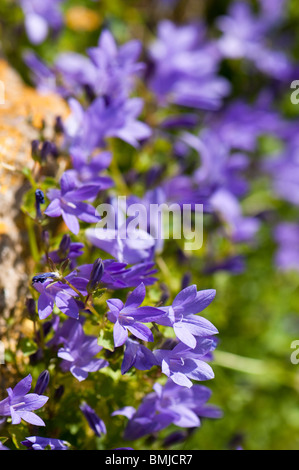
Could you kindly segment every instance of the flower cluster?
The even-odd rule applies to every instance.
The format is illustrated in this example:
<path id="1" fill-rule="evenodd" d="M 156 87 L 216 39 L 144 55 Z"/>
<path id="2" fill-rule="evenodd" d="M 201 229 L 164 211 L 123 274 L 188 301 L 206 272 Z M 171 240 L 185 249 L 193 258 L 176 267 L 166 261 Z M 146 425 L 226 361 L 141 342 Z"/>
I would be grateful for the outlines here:
<path id="1" fill-rule="evenodd" d="M 32 142 L 33 171 L 29 181 L 31 185 L 24 209 L 25 215 L 36 228 L 29 233 L 31 246 L 35 247 L 34 270 L 30 278 L 31 296 L 27 305 L 28 315 L 34 326 L 28 366 L 38 363 L 43 370 L 37 381 L 35 392 L 30 394 L 32 375 L 22 378 L 0 403 L 0 415 L 8 424 L 17 425 L 23 422 L 48 428 L 47 436 L 25 436 L 22 445 L 29 449 L 65 450 L 72 447 L 65 438 L 78 433 L 66 412 L 67 432 L 59 436 L 50 421 L 58 409 L 54 405 L 64 399 L 65 389 L 83 392 L 71 419 L 86 421 L 100 446 L 109 438 L 110 428 L 123 426 L 122 414 L 128 419 L 122 435 L 124 440 L 134 441 L 149 435 L 158 440 L 161 431 L 176 427 L 189 429 L 200 428 L 202 418 L 220 418 L 221 410 L 207 403 L 211 396 L 210 389 L 198 382 L 214 380 L 213 361 L 218 342 L 217 297 L 211 274 L 220 271 L 238 274 L 246 269 L 245 245 L 248 250 L 258 242 L 258 235 L 266 214 L 249 201 L 256 172 L 271 180 L 274 197 L 297 207 L 299 203 L 298 137 L 293 135 L 295 125 L 272 106 L 272 87 L 254 90 L 254 100 L 248 101 L 244 90 L 239 94 L 229 72 L 235 68 L 250 78 L 257 76 L 265 84 L 271 76 L 278 92 L 297 70 L 275 34 L 283 22 L 284 0 L 260 0 L 257 12 L 245 1 L 233 0 L 225 13 L 216 17 L 212 38 L 207 24 L 199 21 L 181 25 L 165 17 L 158 22 L 150 41 L 119 40 L 108 22 L 85 51 L 62 51 L 50 61 L 37 46 L 46 42 L 50 32 L 63 35 L 64 26 L 61 1 L 20 0 L 25 30 L 33 48 L 24 55 L 24 62 L 39 93 L 58 93 L 70 109 L 67 117 L 58 116 L 50 138 L 43 126 L 38 139 Z M 167 240 L 162 220 L 150 217 L 152 207 L 158 204 L 168 207 L 174 204 L 182 210 L 188 205 L 193 222 L 202 206 L 207 247 L 202 255 L 185 250 L 182 240 Z M 277 246 L 276 263 L 281 268 L 299 270 L 298 224 L 279 221 L 272 233 Z M 261 161 L 255 158 L 264 136 L 274 136 L 281 144 L 281 150 Z M 146 224 L 139 223 L 133 239 L 124 235 L 134 222 L 134 205 L 143 206 Z M 101 204 L 113 207 L 116 220 L 113 228 L 103 228 L 104 216 L 96 208 Z M 127 198 L 123 206 L 116 204 L 118 196 Z M 174 267 L 180 271 L 180 278 L 171 277 Z M 45 421 L 32 412 L 41 408 Z M 219 257 L 218 247 L 221 243 L 225 246 Z M 273 15 L 270 3 L 277 7 Z M 114 387 L 120 390 L 115 398 Z"/>

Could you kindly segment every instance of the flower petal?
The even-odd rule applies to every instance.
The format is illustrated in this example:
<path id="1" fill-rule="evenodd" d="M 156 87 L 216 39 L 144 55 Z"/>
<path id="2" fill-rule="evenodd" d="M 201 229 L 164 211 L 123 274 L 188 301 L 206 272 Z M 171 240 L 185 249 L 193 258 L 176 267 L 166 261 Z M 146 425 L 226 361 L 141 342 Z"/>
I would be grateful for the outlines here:
<path id="1" fill-rule="evenodd" d="M 60 203 L 60 200 L 57 198 L 52 201 L 44 212 L 47 216 L 52 217 L 58 217 L 62 215 L 62 211 Z"/>
<path id="2" fill-rule="evenodd" d="M 116 321 L 116 322 L 113 329 L 113 334 L 115 347 L 117 347 L 121 346 L 126 342 L 128 335 L 127 329 L 123 327 L 119 322 L 120 321 Z"/>

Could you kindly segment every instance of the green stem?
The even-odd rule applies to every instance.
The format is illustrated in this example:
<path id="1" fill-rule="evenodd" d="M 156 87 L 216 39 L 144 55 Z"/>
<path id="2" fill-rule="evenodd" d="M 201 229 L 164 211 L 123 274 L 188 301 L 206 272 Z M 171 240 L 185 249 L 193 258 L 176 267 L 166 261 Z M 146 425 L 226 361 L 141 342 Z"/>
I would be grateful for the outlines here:
<path id="1" fill-rule="evenodd" d="M 221 366 L 235 370 L 251 374 L 260 375 L 265 374 L 267 368 L 265 363 L 261 360 L 243 357 L 235 354 L 217 350 L 218 351 L 214 351 L 214 363 Z"/>
<path id="2" fill-rule="evenodd" d="M 296 390 L 298 390 L 297 376 L 296 372 L 293 372 L 287 369 L 276 361 L 271 359 L 264 360 L 249 358 L 218 350 L 214 351 L 214 364 L 218 366 L 228 368 L 242 373 L 254 375 L 262 381 L 264 380 L 268 386 L 270 382 L 272 386 L 274 383 L 286 386 Z"/>
<path id="3" fill-rule="evenodd" d="M 38 263 L 40 260 L 40 256 L 36 238 L 36 236 L 34 228 L 34 221 L 28 216 L 26 217 L 25 218 L 25 222 L 28 234 L 30 248 L 32 256 L 35 262 Z"/>
<path id="4" fill-rule="evenodd" d="M 61 278 L 61 282 L 62 282 L 68 285 L 71 289 L 75 291 L 80 298 L 80 300 L 84 303 L 85 303 L 85 299 L 81 292 L 76 288 L 67 280 L 64 277 L 62 280 Z"/>
<path id="5" fill-rule="evenodd" d="M 124 195 L 125 196 L 130 194 L 129 188 L 128 187 L 118 166 L 115 154 L 115 152 L 111 148 L 112 157 L 109 169 L 111 170 L 113 180 L 114 180 L 116 188 L 120 194 Z"/>
<path id="6" fill-rule="evenodd" d="M 89 304 L 86 305 L 86 308 L 90 310 L 91 312 L 97 316 L 99 316 L 99 314 L 90 301 Z"/>

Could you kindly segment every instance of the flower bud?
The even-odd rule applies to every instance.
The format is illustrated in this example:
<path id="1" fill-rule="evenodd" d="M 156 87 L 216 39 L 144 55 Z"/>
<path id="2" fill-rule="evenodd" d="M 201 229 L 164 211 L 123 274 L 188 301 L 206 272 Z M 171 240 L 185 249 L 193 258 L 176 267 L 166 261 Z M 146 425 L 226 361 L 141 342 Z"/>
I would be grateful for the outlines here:
<path id="1" fill-rule="evenodd" d="M 40 160 L 39 140 L 36 139 L 31 142 L 31 153 L 33 160 L 38 161 Z"/>
<path id="2" fill-rule="evenodd" d="M 41 208 L 40 210 L 40 205 L 45 203 L 45 199 L 44 194 L 40 189 L 37 189 L 35 192 L 35 201 L 36 213 L 36 217 L 40 219 L 42 217 Z"/>
<path id="3" fill-rule="evenodd" d="M 49 279 L 58 279 L 59 277 L 57 273 L 55 272 L 46 272 L 48 273 L 43 273 L 35 275 L 32 279 L 32 285 L 35 283 L 43 283 Z"/>
<path id="4" fill-rule="evenodd" d="M 39 376 L 37 380 L 36 385 L 34 390 L 34 394 L 35 393 L 39 395 L 42 395 L 45 391 L 49 383 L 50 377 L 50 375 L 48 370 L 44 370 Z"/>
<path id="5" fill-rule="evenodd" d="M 70 236 L 67 234 L 65 234 L 62 238 L 62 239 L 59 246 L 58 254 L 60 258 L 60 259 L 64 259 L 68 256 L 70 248 L 71 240 Z"/>
<path id="6" fill-rule="evenodd" d="M 64 393 L 64 387 L 65 386 L 61 385 L 57 388 L 56 389 L 54 393 L 54 401 L 58 402 L 60 400 Z"/>
<path id="7" fill-rule="evenodd" d="M 54 129 L 57 134 L 62 134 L 64 131 L 64 127 L 63 122 L 61 116 L 57 116 L 55 120 L 55 122 Z"/>
<path id="8" fill-rule="evenodd" d="M 104 265 L 101 259 L 99 258 L 94 262 L 89 282 L 87 286 L 87 291 L 90 293 L 96 290 L 99 285 L 100 282 L 104 272 Z"/>
<path id="9" fill-rule="evenodd" d="M 43 141 L 42 147 L 40 152 L 41 160 L 45 162 L 47 159 L 48 155 L 52 154 L 53 152 L 53 146 L 51 142 L 47 141 L 45 141 L 44 143 Z"/>
<path id="10" fill-rule="evenodd" d="M 26 307 L 29 314 L 30 318 L 34 319 L 36 314 L 36 304 L 34 299 L 32 298 L 27 298 L 25 302 Z"/>
<path id="11" fill-rule="evenodd" d="M 102 434 L 106 434 L 106 427 L 104 423 L 90 406 L 85 402 L 83 402 L 80 406 L 81 411 L 82 411 L 86 418 L 90 427 L 95 433 L 97 436 L 101 436 Z"/>

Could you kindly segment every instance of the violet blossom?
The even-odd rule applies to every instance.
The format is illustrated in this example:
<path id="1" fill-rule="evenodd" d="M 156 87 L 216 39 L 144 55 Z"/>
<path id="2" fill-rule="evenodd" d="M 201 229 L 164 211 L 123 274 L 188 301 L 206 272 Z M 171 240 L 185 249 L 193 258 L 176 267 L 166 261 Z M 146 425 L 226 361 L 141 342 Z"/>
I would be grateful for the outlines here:
<path id="1" fill-rule="evenodd" d="M 48 35 L 50 29 L 57 33 L 61 28 L 63 24 L 63 19 L 59 4 L 61 4 L 63 0 L 46 0 L 42 1 L 36 0 L 18 0 L 25 16 L 25 28 L 29 39 L 32 44 L 37 45 L 43 42 Z"/>
<path id="2" fill-rule="evenodd" d="M 284 147 L 278 154 L 272 155 L 263 162 L 262 168 L 272 179 L 272 187 L 276 195 L 280 198 L 288 202 L 297 206 L 299 205 L 299 161 L 298 157 L 299 147 L 299 140 L 296 134 Z"/>
<path id="3" fill-rule="evenodd" d="M 171 424 L 185 428 L 195 428 L 201 425 L 200 417 L 220 418 L 221 414 L 220 410 L 213 406 L 207 404 L 212 392 L 206 387 L 201 385 L 195 385 L 191 388 L 181 387 L 169 379 L 163 387 L 160 383 L 156 383 L 153 388 L 153 392 L 145 396 L 137 410 L 130 406 L 116 411 L 111 415 L 124 415 L 130 419 L 125 429 L 124 436 L 125 440 L 134 440 L 149 434 L 157 433 Z"/>
<path id="4" fill-rule="evenodd" d="M 76 320 L 74 320 L 68 324 L 71 326 L 68 332 L 68 337 L 64 339 L 63 345 L 57 352 L 58 357 L 62 359 L 60 366 L 64 372 L 69 371 L 80 382 L 84 380 L 88 377 L 88 374 L 99 370 L 109 365 L 105 359 L 94 358 L 103 349 L 97 343 L 97 337 L 85 334 L 82 326 L 80 322 Z"/>
<path id="5" fill-rule="evenodd" d="M 257 217 L 243 215 L 241 205 L 238 199 L 226 189 L 220 189 L 211 196 L 210 201 L 212 207 L 215 212 L 227 227 L 228 235 L 234 242 L 238 243 L 251 240 L 257 233 L 260 227 L 260 222 Z"/>
<path id="6" fill-rule="evenodd" d="M 283 271 L 288 271 L 292 270 L 299 271 L 299 226 L 297 223 L 289 222 L 282 222 L 276 226 L 274 232 L 274 238 L 277 244 L 277 250 L 275 254 L 275 263 L 278 268 Z"/>
<path id="7" fill-rule="evenodd" d="M 162 372 L 174 382 L 178 385 L 190 388 L 193 384 L 192 380 L 200 381 L 214 379 L 214 373 L 211 367 L 204 359 L 206 355 L 215 349 L 215 341 L 210 338 L 201 337 L 197 339 L 195 348 L 191 348 L 182 343 L 178 343 L 172 350 L 160 349 L 154 350 L 153 353 L 158 363 L 161 367 Z"/>
<path id="8" fill-rule="evenodd" d="M 124 376 L 133 366 L 139 370 L 150 370 L 154 366 L 158 366 L 159 363 L 155 356 L 153 352 L 145 346 L 132 338 L 128 337 L 125 343 L 125 347 L 123 359 L 121 367 L 121 372 Z"/>
<path id="9" fill-rule="evenodd" d="M 138 338 L 147 341 L 153 341 L 153 335 L 148 326 L 144 325 L 144 323 L 156 322 L 158 318 L 162 316 L 162 311 L 154 307 L 140 306 L 144 300 L 146 292 L 144 284 L 142 282 L 135 290 L 131 292 L 124 305 L 120 299 L 111 299 L 107 300 L 109 310 L 107 315 L 109 320 L 114 323 L 113 334 L 115 347 L 122 346 L 127 340 L 129 332 Z"/>
<path id="10" fill-rule="evenodd" d="M 78 101 L 73 98 L 69 101 L 71 110 L 71 114 L 64 123 L 66 142 L 70 149 L 70 153 L 77 151 L 90 154 L 98 147 L 105 147 L 107 139 L 113 137 L 121 139 L 134 147 L 139 147 L 141 142 L 149 139 L 152 134 L 150 127 L 145 123 L 138 120 L 143 107 L 143 100 L 137 97 L 131 98 L 122 98 L 106 99 L 100 96 L 95 99 L 85 110 Z"/>
<path id="11" fill-rule="evenodd" d="M 219 49 L 224 58 L 237 59 L 243 58 L 254 64 L 258 70 L 265 74 L 280 80 L 289 80 L 293 67 L 290 60 L 285 52 L 277 49 L 271 49 L 268 45 L 269 26 L 272 24 L 265 20 L 265 9 L 261 16 L 254 14 L 249 4 L 244 1 L 236 1 L 231 4 L 227 15 L 218 18 L 217 23 L 219 30 L 223 33 L 218 42 Z"/>
<path id="12" fill-rule="evenodd" d="M 130 267 L 125 263 L 121 263 L 111 259 L 106 260 L 103 260 L 104 270 L 101 280 L 101 285 L 105 288 L 114 290 L 127 288 L 130 287 L 137 287 L 139 284 L 144 283 L 144 285 L 151 285 L 156 281 L 156 277 L 152 277 L 157 271 L 152 262 L 139 263 Z M 87 264 L 85 265 L 77 266 L 71 273 L 66 276 L 67 280 L 84 295 L 88 295 L 87 288 L 88 282 L 90 281 L 93 264 Z"/>
<path id="13" fill-rule="evenodd" d="M 49 384 L 50 378 L 50 374 L 48 370 L 44 370 L 39 376 L 36 382 L 36 385 L 34 389 L 34 393 L 41 395 L 44 393 L 47 388 Z"/>
<path id="14" fill-rule="evenodd" d="M 94 409 L 89 406 L 86 402 L 84 402 L 80 405 L 80 409 L 86 418 L 88 423 L 90 427 L 95 433 L 97 436 L 101 437 L 102 435 L 107 433 L 106 427 L 104 422 L 103 421 L 97 414 Z"/>
<path id="15" fill-rule="evenodd" d="M 52 312 L 55 304 L 59 310 L 66 315 L 73 318 L 79 318 L 79 306 L 74 298 L 77 297 L 77 293 L 71 288 L 67 285 L 61 282 L 57 282 L 53 283 L 51 281 L 47 280 L 41 283 L 36 281 L 36 277 L 33 278 L 33 286 L 40 294 L 38 301 L 37 306 L 39 317 L 42 320 L 48 317 Z"/>
<path id="16" fill-rule="evenodd" d="M 191 285 L 180 292 L 175 298 L 171 306 L 163 307 L 158 307 L 165 314 L 155 320 L 157 324 L 173 327 L 176 337 L 184 344 L 192 349 L 196 348 L 197 342 L 197 337 L 203 337 L 212 336 L 218 333 L 218 331 L 212 323 L 203 317 L 196 315 L 205 309 L 211 303 L 215 297 L 216 293 L 215 289 L 210 289 L 198 291 L 196 285 Z"/>
<path id="17" fill-rule="evenodd" d="M 64 234 L 60 242 L 58 249 L 49 252 L 47 255 L 53 262 L 53 263 L 58 264 L 68 259 L 71 261 L 72 268 L 76 267 L 75 266 L 75 260 L 83 254 L 84 244 L 77 242 L 72 242 L 69 234 Z M 43 259 L 44 263 L 46 260 L 46 256 Z"/>
<path id="18" fill-rule="evenodd" d="M 207 120 L 207 127 L 213 131 L 214 135 L 217 134 L 219 140 L 229 148 L 239 151 L 253 152 L 257 150 L 260 137 L 266 135 L 275 135 L 280 138 L 288 139 L 294 132 L 294 124 L 286 120 L 272 107 L 273 97 L 271 93 L 266 92 L 262 92 L 253 103 L 248 103 L 242 99 L 233 100 L 221 111 Z"/>
<path id="19" fill-rule="evenodd" d="M 113 180 L 108 176 L 101 175 L 101 172 L 109 167 L 112 157 L 111 153 L 103 151 L 91 157 L 78 149 L 73 149 L 71 156 L 72 169 L 65 171 L 71 176 L 76 179 L 76 186 L 78 187 L 91 184 L 94 185 L 98 185 L 99 189 L 103 191 L 113 186 L 114 184 Z"/>
<path id="20" fill-rule="evenodd" d="M 18 383 L 13 389 L 9 388 L 7 389 L 8 397 L 4 399 L 0 402 L 0 416 L 10 416 L 12 420 L 12 424 L 19 424 L 23 420 L 31 424 L 38 426 L 45 426 L 45 422 L 32 411 L 42 408 L 48 400 L 47 396 L 42 395 L 35 393 L 29 393 L 32 382 L 32 376 L 29 374 Z"/>
<path id="21" fill-rule="evenodd" d="M 229 82 L 218 75 L 219 55 L 215 44 L 206 40 L 204 27 L 200 24 L 177 26 L 167 19 L 159 23 L 158 27 L 157 38 L 150 47 L 150 58 L 153 70 L 149 75 L 149 85 L 156 95 L 160 105 L 164 106 L 169 103 L 195 108 L 214 110 L 219 108 L 223 99 L 229 92 Z"/>
<path id="22" fill-rule="evenodd" d="M 113 229 L 96 227 L 95 229 L 91 228 L 85 231 L 86 237 L 94 246 L 108 253 L 121 263 L 126 263 L 132 265 L 142 262 L 148 262 L 152 260 L 153 252 L 155 241 L 153 237 L 143 230 L 137 229 L 134 230 L 134 236 L 130 236 L 130 232 L 126 235 L 123 233 L 127 226 L 128 221 L 119 228 Z"/>
<path id="23" fill-rule="evenodd" d="M 31 437 L 26 437 L 26 439 L 21 442 L 22 444 L 30 450 L 63 450 L 67 450 L 69 449 L 69 445 L 67 442 L 60 439 L 43 437 L 39 436 L 29 436 Z"/>
<path id="24" fill-rule="evenodd" d="M 142 47 L 141 43 L 137 40 L 132 40 L 118 47 L 114 38 L 110 31 L 104 29 L 100 36 L 96 47 L 89 48 L 87 52 L 92 62 L 96 68 L 97 75 L 93 87 L 96 96 L 102 95 L 103 96 L 113 97 L 128 96 L 133 89 L 136 79 L 144 69 L 144 64 L 137 61 L 141 53 Z"/>
<path id="25" fill-rule="evenodd" d="M 100 187 L 97 185 L 92 184 L 83 186 L 78 188 L 76 185 L 76 181 L 69 173 L 64 173 L 60 180 L 60 190 L 54 189 L 49 190 L 47 195 L 51 202 L 44 213 L 50 217 L 59 217 L 61 216 L 71 232 L 75 234 L 79 234 L 80 227 L 78 219 L 88 223 L 95 223 L 99 222 L 99 218 L 96 214 L 95 208 L 90 204 L 83 201 L 93 198 L 98 194 Z"/>
<path id="26" fill-rule="evenodd" d="M 118 46 L 112 34 L 109 30 L 103 30 L 95 47 L 91 47 L 87 50 L 85 55 L 72 51 L 68 51 L 58 54 L 53 65 L 49 70 L 55 78 L 55 86 L 58 90 L 62 87 L 61 92 L 65 97 L 78 96 L 85 92 L 94 98 L 98 97 L 117 98 L 127 98 L 133 89 L 135 84 L 136 78 L 140 76 L 145 67 L 143 63 L 138 62 L 142 47 L 139 41 L 133 40 Z M 33 71 L 38 73 L 38 68 L 33 67 Z M 62 85 L 57 85 L 58 80 Z"/>

